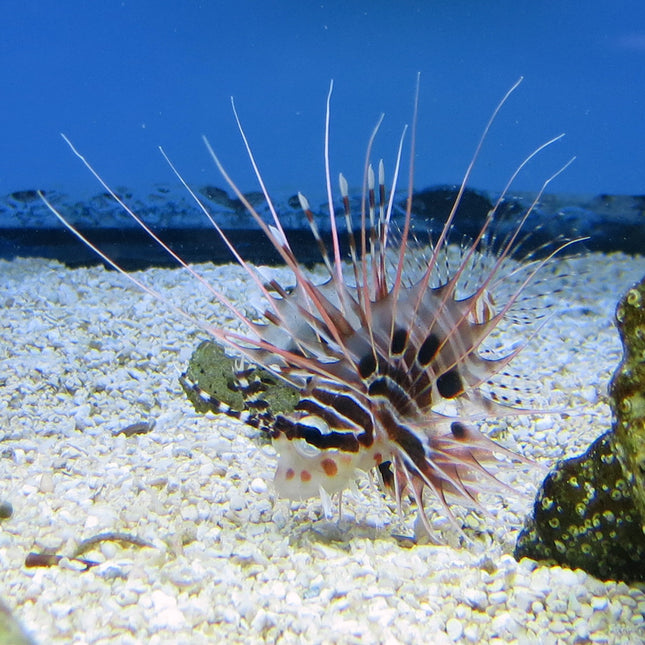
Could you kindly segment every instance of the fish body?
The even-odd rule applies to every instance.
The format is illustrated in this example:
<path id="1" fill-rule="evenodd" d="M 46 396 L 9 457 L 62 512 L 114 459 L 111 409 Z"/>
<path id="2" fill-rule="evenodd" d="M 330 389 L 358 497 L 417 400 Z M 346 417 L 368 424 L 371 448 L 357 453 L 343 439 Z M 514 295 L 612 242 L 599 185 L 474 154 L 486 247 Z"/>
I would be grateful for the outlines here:
<path id="1" fill-rule="evenodd" d="M 522 389 L 507 368 L 545 317 L 548 307 L 539 304 L 545 290 L 537 278 L 568 243 L 559 239 L 532 251 L 526 242 L 531 232 L 531 216 L 545 187 L 560 171 L 547 180 L 533 202 L 516 219 L 504 235 L 499 234 L 506 192 L 522 167 L 555 138 L 535 150 L 519 166 L 473 239 L 449 243 L 471 170 L 492 122 L 517 83 L 494 110 L 441 229 L 424 241 L 414 232 L 412 168 L 415 154 L 417 93 L 410 156 L 410 179 L 402 226 L 394 226 L 395 193 L 402 157 L 403 135 L 393 171 L 392 189 L 388 194 L 383 161 L 374 169 L 369 160 L 376 128 L 368 144 L 360 213 L 352 213 L 346 178 L 339 176 L 340 200 L 335 201 L 329 165 L 330 91 L 326 110 L 325 157 L 331 248 L 322 240 L 315 215 L 303 194 L 298 197 L 328 277 L 315 281 L 298 261 L 270 199 L 234 107 L 234 114 L 271 214 L 267 223 L 230 177 L 207 141 L 208 151 L 235 195 L 250 213 L 291 272 L 292 285 L 269 281 L 243 259 L 191 188 L 177 175 L 265 298 L 266 309 L 252 320 L 212 285 L 206 285 L 213 297 L 239 320 L 244 332 L 211 327 L 207 321 L 196 321 L 215 342 L 232 350 L 243 360 L 235 368 L 246 394 L 243 409 L 201 386 L 189 373 L 183 376 L 183 385 L 214 411 L 238 418 L 269 436 L 279 452 L 274 485 L 281 496 L 298 499 L 339 494 L 351 484 L 358 471 L 374 471 L 400 502 L 406 495 L 415 499 L 422 523 L 430 530 L 423 494 L 429 489 L 452 519 L 451 503 L 476 504 L 481 491 L 506 491 L 495 470 L 510 461 L 527 465 L 527 460 L 496 443 L 477 428 L 481 420 L 528 413 L 518 393 Z M 291 409 L 282 412 L 266 402 L 261 393 L 278 385 L 253 385 L 263 379 L 251 376 L 255 368 L 273 376 L 280 385 L 296 393 Z M 203 280 L 127 207 L 73 147 L 76 153 L 123 208 L 196 279 Z M 126 272 L 84 237 L 42 196 L 56 216 L 115 269 Z M 345 221 L 349 255 L 341 254 L 339 221 Z M 505 342 L 501 330 L 507 329 L 513 338 L 525 336 L 518 343 Z M 128 276 L 135 283 L 162 300 L 164 295 Z"/>

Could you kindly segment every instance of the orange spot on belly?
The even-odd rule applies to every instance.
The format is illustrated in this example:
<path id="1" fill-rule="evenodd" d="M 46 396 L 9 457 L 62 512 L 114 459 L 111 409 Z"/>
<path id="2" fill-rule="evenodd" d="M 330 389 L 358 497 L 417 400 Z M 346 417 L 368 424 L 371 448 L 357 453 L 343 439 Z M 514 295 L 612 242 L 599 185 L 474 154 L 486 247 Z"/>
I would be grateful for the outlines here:
<path id="1" fill-rule="evenodd" d="M 327 458 L 321 461 L 321 465 L 326 475 L 330 477 L 334 476 L 338 473 L 338 468 L 336 463 L 332 458 Z"/>
<path id="2" fill-rule="evenodd" d="M 286 470 L 285 477 L 286 480 L 292 480 L 295 474 L 294 470 L 291 468 L 290 468 Z"/>
<path id="3" fill-rule="evenodd" d="M 302 482 L 306 482 L 310 481 L 312 477 L 310 473 L 308 471 L 304 470 L 300 472 L 300 478 Z"/>

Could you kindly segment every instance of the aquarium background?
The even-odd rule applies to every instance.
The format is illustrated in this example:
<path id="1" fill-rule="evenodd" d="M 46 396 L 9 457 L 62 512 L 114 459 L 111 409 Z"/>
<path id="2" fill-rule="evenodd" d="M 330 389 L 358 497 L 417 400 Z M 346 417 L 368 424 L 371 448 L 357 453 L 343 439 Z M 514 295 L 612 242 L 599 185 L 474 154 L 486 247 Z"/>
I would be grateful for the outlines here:
<path id="1" fill-rule="evenodd" d="M 58 226 L 29 196 L 43 188 L 73 219 L 99 226 L 114 225 L 104 202 L 87 203 L 103 190 L 58 135 L 63 131 L 119 194 L 132 194 L 134 207 L 161 211 L 169 189 L 172 194 L 166 216 L 183 217 L 185 195 L 173 192 L 178 182 L 156 148 L 161 144 L 192 187 L 226 187 L 200 139 L 205 134 L 243 191 L 258 190 L 230 108 L 232 95 L 267 185 L 280 205 L 301 190 L 317 205 L 324 201 L 323 135 L 326 94 L 333 78 L 331 141 L 332 175 L 343 172 L 356 192 L 361 188 L 366 142 L 381 112 L 385 114 L 373 157 L 383 157 L 390 173 L 403 125 L 411 122 L 416 74 L 421 73 L 415 188 L 459 184 L 493 107 L 521 75 L 524 79 L 493 127 L 468 185 L 484 191 L 500 191 L 517 164 L 542 142 L 562 132 L 567 134 L 518 177 L 514 191 L 538 190 L 543 180 L 574 156 L 576 160 L 548 189 L 570 197 L 568 203 L 587 208 L 590 196 L 645 194 L 645 5 L 640 1 L 604 2 L 385 2 L 250 2 L 140 1 L 106 2 L 4 0 L 3 38 L 0 44 L 0 81 L 3 89 L 0 168 L 1 222 L 3 229 Z M 2 251 L 7 256 L 17 242 L 5 236 Z M 640 215 L 640 203 L 628 203 L 627 210 Z M 238 215 L 228 208 L 232 225 Z"/>

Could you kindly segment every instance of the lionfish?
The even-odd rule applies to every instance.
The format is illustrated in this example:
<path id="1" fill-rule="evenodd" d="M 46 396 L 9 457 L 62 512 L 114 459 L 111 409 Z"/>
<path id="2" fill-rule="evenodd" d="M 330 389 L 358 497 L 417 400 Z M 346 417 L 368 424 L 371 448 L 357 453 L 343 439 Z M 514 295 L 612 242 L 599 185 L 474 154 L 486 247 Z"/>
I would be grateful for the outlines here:
<path id="1" fill-rule="evenodd" d="M 568 164 L 546 180 L 534 200 L 508 232 L 498 236 L 495 225 L 512 182 L 529 160 L 563 135 L 542 144 L 518 166 L 472 241 L 449 246 L 450 233 L 473 167 L 495 117 L 522 79 L 518 80 L 497 105 L 485 127 L 444 224 L 423 254 L 413 232 L 413 177 L 419 85 L 417 78 L 411 139 L 410 172 L 403 225 L 394 225 L 395 197 L 407 126 L 399 141 L 391 190 L 387 193 L 383 160 L 375 171 L 369 159 L 382 114 L 367 145 L 358 235 L 354 233 L 347 179 L 339 175 L 340 196 L 349 248 L 349 259 L 341 251 L 340 221 L 332 194 L 329 147 L 332 81 L 326 101 L 324 161 L 332 247 L 327 247 L 306 197 L 297 195 L 329 276 L 322 284 L 314 283 L 297 259 L 270 198 L 234 104 L 233 115 L 271 215 L 267 224 L 227 173 L 205 136 L 203 140 L 220 173 L 291 271 L 295 285 L 286 287 L 273 280 L 267 283 L 257 269 L 245 261 L 160 147 L 162 155 L 240 264 L 260 290 L 268 306 L 261 319 L 252 320 L 173 251 L 122 201 L 65 136 L 66 143 L 123 209 L 192 276 L 206 285 L 212 295 L 244 325 L 243 334 L 193 320 L 218 343 L 235 351 L 246 363 L 267 371 L 298 393 L 298 401 L 291 413 L 277 413 L 264 404 L 249 370 L 237 370 L 248 394 L 249 406 L 237 411 L 184 376 L 183 386 L 195 390 L 214 412 L 237 418 L 269 435 L 279 455 L 275 479 L 277 493 L 293 500 L 321 496 L 323 503 L 352 484 L 358 471 L 374 472 L 394 496 L 400 512 L 403 498 L 415 500 L 421 522 L 432 533 L 424 505 L 424 490 L 429 489 L 455 524 L 450 504 L 477 505 L 480 493 L 509 489 L 494 475 L 499 465 L 529 461 L 488 438 L 474 425 L 478 420 L 531 412 L 518 406 L 517 391 L 506 368 L 532 337 L 500 353 L 499 328 L 533 323 L 542 315 L 524 302 L 537 275 L 568 242 L 561 241 L 540 254 L 524 252 L 525 262 L 515 261 L 526 239 L 526 223 L 547 186 Z M 171 304 L 158 292 L 132 276 L 86 238 L 41 193 L 41 198 L 58 219 L 107 263 L 182 316 L 191 317 Z"/>

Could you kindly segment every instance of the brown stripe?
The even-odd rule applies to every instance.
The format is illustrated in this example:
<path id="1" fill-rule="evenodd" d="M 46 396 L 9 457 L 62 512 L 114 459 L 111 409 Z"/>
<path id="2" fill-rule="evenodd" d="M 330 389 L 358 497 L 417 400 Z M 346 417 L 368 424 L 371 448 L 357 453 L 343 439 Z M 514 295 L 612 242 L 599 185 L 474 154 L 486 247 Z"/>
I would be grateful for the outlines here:
<path id="1" fill-rule="evenodd" d="M 359 442 L 356 436 L 350 432 L 335 432 L 323 433 L 317 428 L 292 421 L 282 416 L 277 416 L 274 425 L 274 437 L 282 433 L 289 439 L 303 439 L 308 443 L 320 449 L 326 449 L 335 448 L 347 452 L 356 453 L 359 449 Z"/>
<path id="2" fill-rule="evenodd" d="M 387 376 L 384 376 L 374 381 L 369 387 L 368 392 L 371 397 L 384 397 L 394 407 L 401 416 L 405 416 L 411 413 L 412 400 L 407 391 L 396 382 Z"/>
<path id="3" fill-rule="evenodd" d="M 380 416 L 380 420 L 390 439 L 400 446 L 406 456 L 420 473 L 426 472 L 426 453 L 422 442 L 412 431 L 397 422 L 391 414 L 386 410 L 382 410 Z"/>
<path id="4" fill-rule="evenodd" d="M 331 428 L 353 431 L 357 429 L 355 425 L 342 418 L 332 410 L 310 399 L 301 399 L 295 407 L 295 410 L 307 412 L 312 415 L 321 418 Z"/>
<path id="5" fill-rule="evenodd" d="M 364 430 L 369 431 L 373 430 L 373 425 L 371 416 L 360 403 L 350 396 L 346 395 L 332 393 L 320 388 L 314 388 L 312 394 L 318 401 L 324 405 L 333 407 L 337 412 L 346 418 L 351 420 L 355 425 Z"/>

